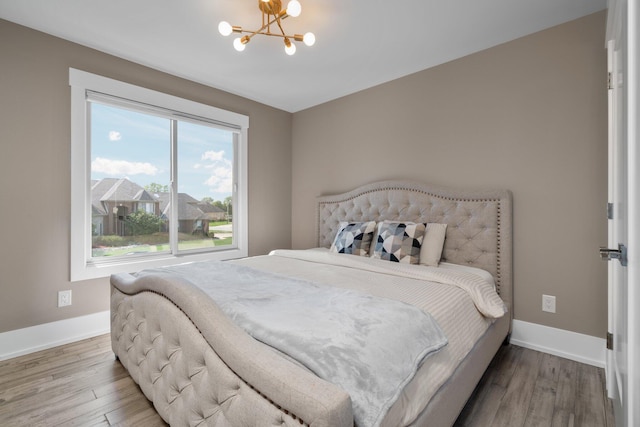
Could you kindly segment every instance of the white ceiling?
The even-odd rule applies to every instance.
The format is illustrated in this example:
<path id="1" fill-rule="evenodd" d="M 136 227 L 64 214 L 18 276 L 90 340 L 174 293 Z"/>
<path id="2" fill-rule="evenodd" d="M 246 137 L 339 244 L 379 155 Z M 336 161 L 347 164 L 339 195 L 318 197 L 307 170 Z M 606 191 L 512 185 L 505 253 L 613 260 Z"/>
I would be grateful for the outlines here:
<path id="1" fill-rule="evenodd" d="M 232 47 L 233 35 L 225 38 L 218 33 L 217 26 L 221 19 L 254 31 L 262 24 L 256 0 L 0 0 L 0 18 L 8 20 L 181 77 L 236 94 L 290 112 L 294 112 L 446 62 L 495 45 L 605 9 L 607 0 L 361 0 L 301 0 L 302 14 L 296 18 L 287 18 L 282 25 L 288 34 L 314 32 L 318 42 L 312 47 L 297 43 L 297 53 L 293 56 L 285 55 L 281 38 L 256 36 L 241 54 Z"/>

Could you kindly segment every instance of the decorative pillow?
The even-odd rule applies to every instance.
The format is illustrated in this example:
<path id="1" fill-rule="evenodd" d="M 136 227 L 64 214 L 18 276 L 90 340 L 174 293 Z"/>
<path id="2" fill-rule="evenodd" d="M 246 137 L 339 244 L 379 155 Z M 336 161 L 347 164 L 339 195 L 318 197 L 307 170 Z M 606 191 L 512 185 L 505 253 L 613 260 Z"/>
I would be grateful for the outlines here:
<path id="1" fill-rule="evenodd" d="M 403 263 L 418 264 L 422 242 L 425 234 L 426 227 L 424 223 L 401 222 L 383 221 L 378 224 L 377 233 L 377 238 L 373 254 L 374 258 Z"/>
<path id="2" fill-rule="evenodd" d="M 420 253 L 420 264 L 430 266 L 438 266 L 442 255 L 442 252 L 446 234 L 447 224 L 431 223 L 427 223 L 426 230 Z"/>
<path id="3" fill-rule="evenodd" d="M 364 256 L 368 255 L 376 225 L 373 220 L 368 222 L 342 222 L 331 246 L 330 250 L 334 252 Z"/>

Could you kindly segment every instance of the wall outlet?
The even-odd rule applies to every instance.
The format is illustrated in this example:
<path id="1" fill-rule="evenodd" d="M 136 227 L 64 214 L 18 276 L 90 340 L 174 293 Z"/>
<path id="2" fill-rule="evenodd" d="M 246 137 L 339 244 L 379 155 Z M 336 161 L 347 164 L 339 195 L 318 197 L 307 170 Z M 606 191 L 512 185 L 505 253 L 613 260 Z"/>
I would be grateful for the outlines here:
<path id="1" fill-rule="evenodd" d="M 58 307 L 62 307 L 72 305 L 72 291 L 70 290 L 67 290 L 63 291 L 59 291 L 58 294 Z"/>
<path id="2" fill-rule="evenodd" d="M 545 295 L 543 293 L 542 298 L 542 311 L 553 313 L 557 312 L 556 311 L 556 298 L 555 296 Z"/>

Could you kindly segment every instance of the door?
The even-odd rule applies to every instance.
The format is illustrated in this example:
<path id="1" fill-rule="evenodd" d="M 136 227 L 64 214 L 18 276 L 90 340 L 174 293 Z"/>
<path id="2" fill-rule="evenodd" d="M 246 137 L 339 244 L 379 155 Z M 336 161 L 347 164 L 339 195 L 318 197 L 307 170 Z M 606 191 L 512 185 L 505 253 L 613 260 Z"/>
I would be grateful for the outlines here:
<path id="1" fill-rule="evenodd" d="M 639 12 L 637 1 L 615 0 L 609 3 L 607 30 L 607 44 L 609 75 L 609 234 L 608 242 L 609 250 L 600 253 L 611 258 L 609 269 L 609 329 L 613 347 L 607 353 L 606 365 L 608 395 L 612 398 L 617 426 L 636 426 L 640 425 L 640 323 L 640 279 L 638 273 L 640 265 L 640 255 L 636 249 L 640 240 L 640 214 L 639 203 L 640 179 L 639 173 L 640 157 L 638 152 L 639 130 L 637 117 L 639 96 L 638 83 L 640 75 L 638 71 L 638 32 Z"/>
<path id="2" fill-rule="evenodd" d="M 627 329 L 628 307 L 626 303 L 628 286 L 628 270 L 624 256 L 624 247 L 628 248 L 628 234 L 627 213 L 628 209 L 627 184 L 627 161 L 626 127 L 624 114 L 626 99 L 624 91 L 623 53 L 621 48 L 621 40 L 608 40 L 609 88 L 608 92 L 609 114 L 609 150 L 608 233 L 608 247 L 621 252 L 608 264 L 609 293 L 609 344 L 607 377 L 608 381 L 608 396 L 613 399 L 616 419 L 620 421 L 624 418 L 623 411 L 626 406 L 628 378 L 626 374 L 628 362 L 626 350 L 628 333 Z M 625 426 L 623 422 L 618 426 Z"/>

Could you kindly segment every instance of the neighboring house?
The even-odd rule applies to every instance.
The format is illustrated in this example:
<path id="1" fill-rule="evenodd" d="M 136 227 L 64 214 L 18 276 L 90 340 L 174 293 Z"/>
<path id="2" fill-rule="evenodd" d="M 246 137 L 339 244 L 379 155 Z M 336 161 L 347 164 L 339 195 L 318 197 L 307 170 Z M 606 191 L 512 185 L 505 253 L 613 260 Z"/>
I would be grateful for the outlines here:
<path id="1" fill-rule="evenodd" d="M 200 234 L 207 235 L 209 232 L 209 221 L 219 221 L 226 219 L 226 212 L 218 207 L 205 202 L 201 202 L 186 193 L 178 193 L 178 231 L 183 233 Z M 163 217 L 171 219 L 171 210 L 170 193 L 158 193 L 157 196 L 160 203 L 160 207 Z"/>
<path id="2" fill-rule="evenodd" d="M 95 235 L 125 235 L 127 231 L 126 219 L 128 215 L 139 210 L 162 217 L 167 220 L 171 218 L 171 211 L 170 192 L 151 193 L 139 185 L 125 178 L 105 178 L 97 181 L 92 181 L 92 222 Z M 226 216 L 225 211 L 208 203 L 202 202 L 185 193 L 178 193 L 178 231 L 184 233 L 194 233 L 208 234 L 209 221 L 225 220 Z"/>
<path id="3" fill-rule="evenodd" d="M 125 235 L 127 231 L 125 221 L 128 215 L 139 210 L 143 210 L 148 213 L 156 215 L 161 215 L 158 199 L 138 184 L 132 182 L 125 178 L 105 178 L 97 181 L 92 181 L 91 193 L 92 197 L 92 214 L 93 234 L 98 235 Z"/>

